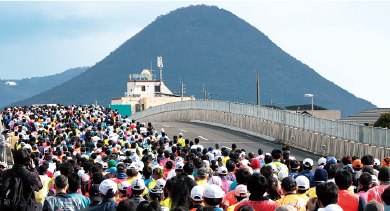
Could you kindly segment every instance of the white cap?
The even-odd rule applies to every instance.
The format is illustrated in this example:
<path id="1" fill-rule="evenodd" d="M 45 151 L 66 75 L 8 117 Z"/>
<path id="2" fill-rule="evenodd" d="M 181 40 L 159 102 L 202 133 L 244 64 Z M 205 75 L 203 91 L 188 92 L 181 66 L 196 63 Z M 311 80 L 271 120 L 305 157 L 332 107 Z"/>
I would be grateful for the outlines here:
<path id="1" fill-rule="evenodd" d="M 273 163 L 269 163 L 268 166 L 271 166 L 273 170 L 274 174 L 277 170 L 277 168 L 275 164 Z"/>
<path id="2" fill-rule="evenodd" d="M 103 152 L 102 151 L 102 150 L 103 149 L 99 148 L 94 152 L 99 153 Z"/>
<path id="3" fill-rule="evenodd" d="M 218 174 L 226 175 L 228 172 L 226 167 L 224 166 L 220 167 L 218 169 Z"/>
<path id="4" fill-rule="evenodd" d="M 124 181 L 120 183 L 119 186 L 119 190 L 127 190 L 128 187 L 132 185 L 128 182 L 126 181 Z"/>
<path id="5" fill-rule="evenodd" d="M 205 188 L 203 186 L 197 185 L 192 188 L 190 196 L 192 200 L 197 201 L 203 201 L 203 193 Z"/>
<path id="6" fill-rule="evenodd" d="M 203 197 L 208 198 L 223 198 L 225 196 L 224 192 L 221 187 L 217 186 L 218 185 L 210 184 L 212 185 L 208 185 L 204 190 L 203 193 Z"/>
<path id="7" fill-rule="evenodd" d="M 212 176 L 209 182 L 209 184 L 212 184 L 217 185 L 221 187 L 222 187 L 222 181 L 220 177 L 218 176 Z"/>
<path id="8" fill-rule="evenodd" d="M 165 187 L 166 181 L 163 179 L 158 179 L 156 182 L 155 188 L 156 187 L 162 189 Z"/>
<path id="9" fill-rule="evenodd" d="M 377 176 L 373 175 L 371 175 L 372 179 L 372 183 L 374 183 L 379 184 L 379 180 L 378 180 Z"/>
<path id="10" fill-rule="evenodd" d="M 313 160 L 309 158 L 307 158 L 303 160 L 303 166 L 304 166 L 308 167 L 313 166 Z"/>
<path id="11" fill-rule="evenodd" d="M 183 163 L 184 161 L 182 157 L 180 156 L 179 156 L 175 158 L 175 163 L 179 163 L 179 162 Z"/>
<path id="12" fill-rule="evenodd" d="M 108 166 L 107 162 L 101 162 L 102 167 L 103 169 L 107 169 L 108 167 Z"/>
<path id="13" fill-rule="evenodd" d="M 205 160 L 203 160 L 203 161 L 205 165 L 205 167 L 209 167 L 210 165 L 209 161 Z"/>
<path id="14" fill-rule="evenodd" d="M 179 133 L 179 136 L 183 137 L 183 134 L 181 133 Z"/>
<path id="15" fill-rule="evenodd" d="M 247 187 L 246 185 L 237 185 L 235 189 L 235 195 L 238 196 L 242 196 L 240 197 L 247 196 L 248 192 Z"/>
<path id="16" fill-rule="evenodd" d="M 85 173 L 85 171 L 83 170 L 79 170 L 78 172 L 78 176 L 81 177 L 83 177 Z"/>
<path id="17" fill-rule="evenodd" d="M 131 164 L 128 166 L 127 165 L 127 169 L 133 170 L 137 170 L 138 172 L 138 166 L 133 163 Z"/>
<path id="18" fill-rule="evenodd" d="M 284 170 L 280 170 L 278 173 L 278 180 L 280 181 L 284 179 L 282 178 L 288 177 L 288 172 Z"/>
<path id="19" fill-rule="evenodd" d="M 302 175 L 300 176 L 299 176 L 294 180 L 296 180 L 296 184 L 298 188 L 299 189 L 303 190 L 301 187 L 304 187 L 304 191 L 305 190 L 308 190 L 310 187 L 310 182 L 308 178 L 306 176 Z"/>
<path id="20" fill-rule="evenodd" d="M 175 169 L 179 170 L 182 169 L 183 169 L 184 165 L 184 163 L 183 162 L 179 162 L 177 163 L 176 164 Z"/>
<path id="21" fill-rule="evenodd" d="M 54 179 L 58 176 L 61 175 L 60 171 L 56 171 L 53 175 Z"/>
<path id="22" fill-rule="evenodd" d="M 136 190 L 143 190 L 145 188 L 145 184 L 143 180 L 139 178 L 136 178 L 132 180 L 131 185 L 131 189 Z"/>
<path id="23" fill-rule="evenodd" d="M 326 163 L 326 158 L 322 157 L 318 160 L 318 165 L 325 165 Z"/>
<path id="24" fill-rule="evenodd" d="M 144 163 L 139 161 L 135 163 L 135 164 L 140 172 L 141 171 L 142 171 L 144 167 Z"/>
<path id="25" fill-rule="evenodd" d="M 380 159 L 374 159 L 374 165 L 377 166 L 381 166 L 381 164 L 379 160 Z"/>
<path id="26" fill-rule="evenodd" d="M 100 193 L 102 193 L 103 195 L 107 195 L 105 194 L 110 193 L 115 194 L 117 190 L 117 185 L 113 180 L 107 179 L 103 181 L 102 181 L 100 185 L 99 184 L 99 189 Z M 108 191 L 112 190 L 111 191 L 111 192 Z"/>

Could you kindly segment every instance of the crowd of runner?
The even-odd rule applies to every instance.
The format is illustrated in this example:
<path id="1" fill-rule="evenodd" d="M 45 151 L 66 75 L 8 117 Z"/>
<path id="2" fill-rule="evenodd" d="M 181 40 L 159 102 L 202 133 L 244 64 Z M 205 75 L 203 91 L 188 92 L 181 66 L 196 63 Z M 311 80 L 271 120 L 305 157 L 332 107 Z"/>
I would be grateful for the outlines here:
<path id="1" fill-rule="evenodd" d="M 331 210 L 360 211 L 390 210 L 390 157 L 379 160 L 368 154 L 360 158 L 347 155 L 338 161 L 333 157 L 321 158 L 316 162 L 309 158 L 299 161 L 290 155 L 291 148 L 287 145 L 265 153 L 261 148 L 256 152 L 247 152 L 234 144 L 230 147 L 221 147 L 216 139 L 215 147 L 204 148 L 198 139 L 189 140 L 181 134 L 172 134 L 169 138 L 163 129 L 156 131 L 151 123 L 138 122 L 127 116 L 121 116 L 118 111 L 94 106 L 58 106 L 6 108 L 2 113 L 2 125 L 4 129 L 0 137 L 3 145 L 10 148 L 13 156 L 13 166 L 9 169 L 7 163 L 0 163 L 0 172 L 1 210 L 24 211 L 159 211 L 252 211 L 313 210 L 326 211 Z"/>

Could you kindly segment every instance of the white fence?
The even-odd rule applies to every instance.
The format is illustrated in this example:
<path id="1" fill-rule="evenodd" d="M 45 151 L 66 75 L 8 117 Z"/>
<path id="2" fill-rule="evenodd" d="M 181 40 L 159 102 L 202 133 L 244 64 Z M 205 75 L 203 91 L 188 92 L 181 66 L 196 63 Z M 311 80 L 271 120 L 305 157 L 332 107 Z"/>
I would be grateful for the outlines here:
<path id="1" fill-rule="evenodd" d="M 253 105 L 238 103 L 221 101 L 197 100 L 192 101 L 184 101 L 169 103 L 150 108 L 132 115 L 131 119 L 138 119 L 155 114 L 169 111 L 188 110 L 209 110 L 230 113 L 240 115 L 248 116 L 265 120 L 292 127 L 327 135 L 334 137 L 357 142 L 367 144 L 383 147 L 390 147 L 389 138 L 390 138 L 388 129 L 370 127 L 345 123 L 337 121 L 313 117 L 289 112 L 290 111 L 272 109 Z"/>

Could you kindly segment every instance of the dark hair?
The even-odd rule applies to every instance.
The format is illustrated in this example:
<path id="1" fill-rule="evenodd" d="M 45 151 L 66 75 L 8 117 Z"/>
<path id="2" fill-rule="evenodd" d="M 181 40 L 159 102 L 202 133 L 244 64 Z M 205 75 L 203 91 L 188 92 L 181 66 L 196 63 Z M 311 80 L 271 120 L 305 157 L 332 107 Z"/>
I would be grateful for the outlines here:
<path id="1" fill-rule="evenodd" d="M 26 149 L 20 149 L 16 151 L 15 152 L 13 156 L 14 160 L 14 162 L 15 164 L 28 165 L 30 160 L 30 155 Z"/>
<path id="2" fill-rule="evenodd" d="M 268 179 L 267 177 L 267 182 L 268 186 L 267 191 L 268 196 L 271 200 L 275 201 L 281 198 L 282 193 L 278 187 L 278 182 L 276 178 L 274 177 L 269 177 Z"/>
<path id="3" fill-rule="evenodd" d="M 328 175 L 328 179 L 334 178 L 337 171 L 337 166 L 335 164 L 329 163 L 325 165 L 324 168 L 327 171 Z"/>
<path id="4" fill-rule="evenodd" d="M 273 170 L 271 166 L 265 166 L 261 168 L 260 171 L 261 175 L 262 175 L 266 178 L 268 178 L 273 175 Z"/>
<path id="5" fill-rule="evenodd" d="M 338 188 L 342 190 L 347 189 L 351 186 L 352 182 L 352 174 L 349 172 L 345 170 L 340 170 L 342 171 L 338 171 L 335 176 L 335 182 L 338 187 Z"/>
<path id="6" fill-rule="evenodd" d="M 194 159 L 193 163 L 196 169 L 198 169 L 204 167 L 204 162 L 199 158 L 195 158 L 197 159 Z"/>
<path id="7" fill-rule="evenodd" d="M 171 210 L 172 211 L 188 211 L 188 209 L 184 207 L 180 206 L 177 207 Z M 212 210 L 214 211 L 214 209 Z"/>
<path id="8" fill-rule="evenodd" d="M 197 184 L 194 180 L 189 177 L 181 177 L 177 179 L 177 180 L 173 185 L 172 190 L 176 190 L 175 191 L 171 191 L 171 201 L 173 205 L 180 206 L 187 207 L 191 204 L 190 198 L 190 194 L 193 187 L 197 185 Z M 171 207 L 174 208 L 173 206 Z"/>
<path id="9" fill-rule="evenodd" d="M 258 197 L 263 196 L 267 189 L 268 185 L 265 177 L 259 174 L 254 174 L 250 176 L 247 181 L 247 188 L 250 193 L 251 193 L 251 197 Z"/>
<path id="10" fill-rule="evenodd" d="M 133 177 L 137 175 L 138 173 L 138 171 L 134 169 L 127 169 L 126 171 L 126 175 L 129 177 Z"/>
<path id="11" fill-rule="evenodd" d="M 270 155 L 266 154 L 264 158 L 265 165 L 266 164 L 273 162 L 272 161 L 272 157 Z"/>
<path id="12" fill-rule="evenodd" d="M 161 211 L 161 205 L 156 201 L 141 201 L 136 210 L 137 211 Z"/>
<path id="13" fill-rule="evenodd" d="M 67 177 L 63 175 L 60 175 L 56 177 L 55 180 L 55 184 L 56 188 L 61 189 L 65 189 L 68 184 L 68 179 Z"/>
<path id="14" fill-rule="evenodd" d="M 204 197 L 205 204 L 206 203 L 209 205 L 213 206 L 213 207 L 217 206 L 222 203 L 222 199 L 224 198 L 208 198 Z"/>
<path id="15" fill-rule="evenodd" d="M 173 168 L 173 164 L 172 161 L 167 161 L 165 165 L 166 165 L 166 169 L 172 169 Z"/>
<path id="16" fill-rule="evenodd" d="M 192 175 L 194 170 L 194 166 L 192 161 L 187 161 L 189 162 L 186 162 L 183 168 L 184 172 L 185 172 L 190 175 Z"/>
<path id="17" fill-rule="evenodd" d="M 371 174 L 367 173 L 368 172 L 364 172 L 360 175 L 359 180 L 360 184 L 364 186 L 367 185 L 369 185 L 372 180 Z"/>
<path id="18" fill-rule="evenodd" d="M 145 179 L 149 179 L 151 177 L 152 173 L 152 168 L 149 166 L 145 165 L 143 169 L 143 175 Z"/>
<path id="19" fill-rule="evenodd" d="M 341 162 L 343 165 L 352 164 L 352 158 L 351 157 L 346 155 L 347 156 L 344 156 L 341 160 Z"/>
<path id="20" fill-rule="evenodd" d="M 77 175 L 79 174 L 74 173 L 70 173 L 72 174 L 68 175 L 69 190 L 69 194 L 70 193 L 78 192 L 76 191 L 80 188 L 81 184 L 81 178 Z"/>
<path id="21" fill-rule="evenodd" d="M 230 172 L 234 171 L 235 167 L 235 162 L 234 161 L 229 159 L 229 160 L 226 161 L 226 167 L 228 171 L 229 172 Z"/>
<path id="22" fill-rule="evenodd" d="M 202 206 L 198 208 L 197 207 L 196 211 L 214 211 L 214 208 L 212 207 L 208 207 Z"/>
<path id="23" fill-rule="evenodd" d="M 274 149 L 271 153 L 273 159 L 280 159 L 282 155 L 282 151 L 279 149 Z"/>
<path id="24" fill-rule="evenodd" d="M 369 155 L 364 155 L 361 159 L 362 164 L 367 165 L 373 165 L 374 163 L 374 158 L 373 156 L 368 154 Z"/>
<path id="25" fill-rule="evenodd" d="M 132 200 L 128 199 L 124 199 L 126 200 L 121 201 L 116 208 L 116 211 L 136 211 L 137 207 L 135 203 Z"/>
<path id="26" fill-rule="evenodd" d="M 297 171 L 299 166 L 300 166 L 300 162 L 297 160 L 290 160 L 289 163 L 289 169 L 293 171 Z"/>
<path id="27" fill-rule="evenodd" d="M 246 185 L 248 179 L 250 175 L 249 171 L 246 169 L 244 168 L 240 168 L 242 169 L 237 170 L 235 174 L 237 183 L 237 185 L 242 184 Z"/>
<path id="28" fill-rule="evenodd" d="M 99 184 L 104 180 L 104 176 L 103 175 L 101 172 L 97 172 L 93 174 L 93 184 Z"/>
<path id="29" fill-rule="evenodd" d="M 74 170 L 73 166 L 68 162 L 65 162 L 61 164 L 60 169 L 61 174 L 67 176 L 73 172 Z"/>
<path id="30" fill-rule="evenodd" d="M 140 190 L 136 190 L 132 189 L 132 196 L 136 195 L 140 195 L 143 194 L 144 190 L 145 189 Z"/>
<path id="31" fill-rule="evenodd" d="M 319 202 L 320 200 L 325 207 L 330 204 L 336 204 L 338 201 L 338 188 L 334 183 L 330 182 L 326 183 L 321 183 L 316 186 L 316 192 Z M 337 178 L 337 173 L 336 176 Z"/>
<path id="32" fill-rule="evenodd" d="M 385 205 L 390 205 L 390 186 L 386 188 L 383 192 L 381 196 L 381 198 Z"/>

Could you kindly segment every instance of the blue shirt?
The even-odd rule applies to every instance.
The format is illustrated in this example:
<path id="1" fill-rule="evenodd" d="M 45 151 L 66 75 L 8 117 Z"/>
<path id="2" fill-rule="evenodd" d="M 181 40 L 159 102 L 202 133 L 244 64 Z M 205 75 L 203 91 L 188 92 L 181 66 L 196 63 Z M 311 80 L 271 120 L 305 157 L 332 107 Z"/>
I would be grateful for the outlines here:
<path id="1" fill-rule="evenodd" d="M 75 211 L 79 210 L 83 208 L 81 204 L 80 200 L 70 197 L 68 194 L 64 193 L 59 193 L 54 196 L 46 197 L 42 210 L 45 211 L 45 210 L 52 211 Z"/>
<path id="2" fill-rule="evenodd" d="M 116 207 L 119 205 L 111 198 L 108 199 L 106 198 L 104 199 L 103 199 L 101 203 L 90 209 L 89 211 L 116 211 Z"/>
<path id="3" fill-rule="evenodd" d="M 77 193 L 73 193 L 67 194 L 71 197 L 79 199 L 81 203 L 83 208 L 85 208 L 89 206 L 91 204 L 90 199 L 83 195 L 79 194 L 76 192 Z"/>

